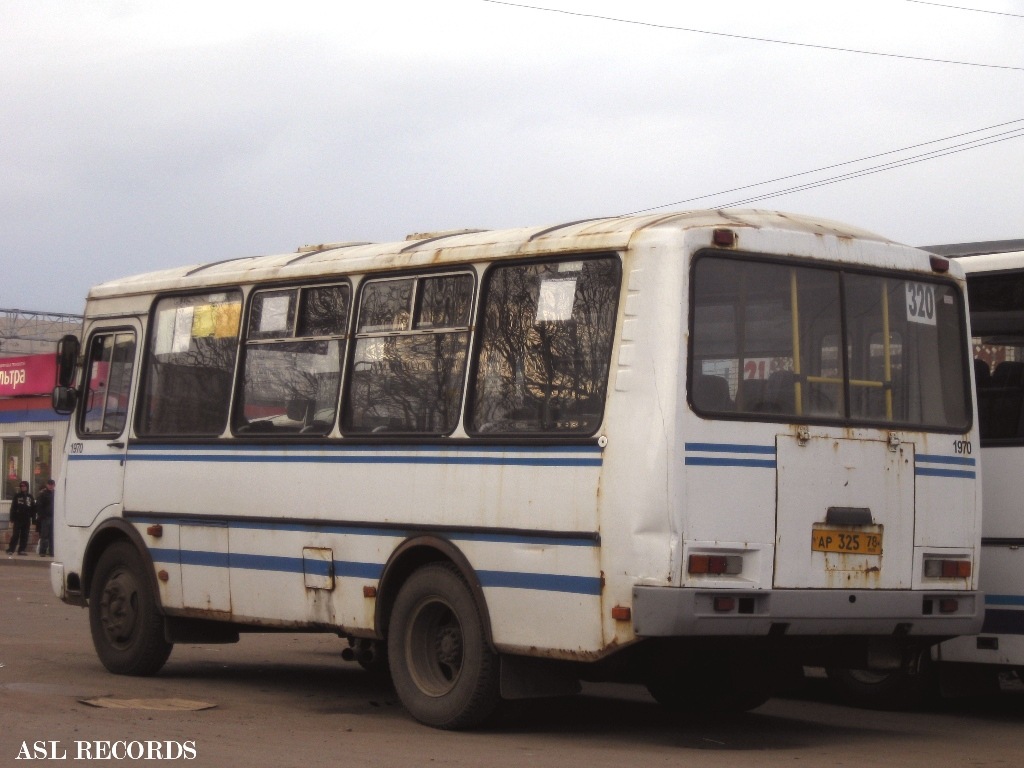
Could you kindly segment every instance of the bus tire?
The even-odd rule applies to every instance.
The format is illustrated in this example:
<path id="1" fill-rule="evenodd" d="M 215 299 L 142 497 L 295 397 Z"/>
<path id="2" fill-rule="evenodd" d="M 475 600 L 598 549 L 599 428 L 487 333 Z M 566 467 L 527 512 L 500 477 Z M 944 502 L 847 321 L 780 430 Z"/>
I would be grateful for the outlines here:
<path id="1" fill-rule="evenodd" d="M 921 663 L 921 669 L 914 675 L 904 669 L 885 672 L 864 670 L 828 668 L 827 673 L 830 687 L 844 703 L 865 709 L 899 711 L 918 707 L 926 703 L 933 693 L 937 696 L 937 680 L 934 667 L 926 657 Z"/>
<path id="2" fill-rule="evenodd" d="M 499 657 L 489 648 L 480 611 L 467 584 L 453 564 L 440 562 L 426 565 L 413 573 L 399 591 L 390 619 L 388 638 L 388 658 L 394 687 L 402 703 L 417 721 L 433 727 L 452 730 L 469 728 L 479 724 L 493 712 L 499 701 Z"/>
<path id="3" fill-rule="evenodd" d="M 663 665 L 646 684 L 648 691 L 657 702 L 670 710 L 695 716 L 739 714 L 759 707 L 771 698 L 776 689 L 776 677 L 773 670 L 767 663 L 731 654 L 709 654 L 692 663 Z"/>
<path id="4" fill-rule="evenodd" d="M 97 655 L 107 670 L 116 674 L 139 676 L 153 675 L 161 669 L 171 652 L 173 645 L 165 639 L 163 618 L 159 611 L 144 561 L 134 545 L 124 541 L 111 544 L 101 555 L 90 585 L 89 604 L 90 628 Z"/>

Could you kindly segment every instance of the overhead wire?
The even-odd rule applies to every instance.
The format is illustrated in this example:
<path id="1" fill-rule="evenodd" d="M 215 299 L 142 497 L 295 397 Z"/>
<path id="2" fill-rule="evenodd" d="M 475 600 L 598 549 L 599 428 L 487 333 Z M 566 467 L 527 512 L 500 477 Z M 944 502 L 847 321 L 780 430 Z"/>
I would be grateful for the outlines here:
<path id="1" fill-rule="evenodd" d="M 990 10 L 951 5 L 943 3 L 931 2 L 927 0 L 905 0 L 908 2 L 944 8 L 948 9 L 964 11 L 997 15 L 1009 17 L 1024 18 L 1024 14 L 1018 14 L 1014 13 Z"/>
<path id="2" fill-rule="evenodd" d="M 844 161 L 763 181 L 753 183 L 638 210 L 631 213 L 643 213 L 686 204 L 765 186 L 842 167 L 866 162 L 880 158 L 907 152 L 931 145 L 945 143 L 966 137 L 1024 123 L 1024 117 L 911 145 L 850 160 Z M 968 146 L 979 142 L 993 143 L 997 137 L 1004 137 L 1000 141 L 1024 136 L 1024 125 L 1010 130 L 973 139 L 966 142 L 874 166 L 880 170 L 887 170 L 883 166 L 899 167 L 904 164 L 911 164 L 912 158 L 922 158 L 912 162 L 920 162 L 932 155 L 939 157 L 945 154 L 952 154 L 951 150 L 961 146 L 960 152 L 976 147 Z M 776 191 L 730 203 L 728 205 L 743 204 L 796 191 L 854 178 L 858 175 L 868 175 L 868 168 L 794 187 L 787 191 Z"/>
<path id="3" fill-rule="evenodd" d="M 482 2 L 521 9 L 628 24 L 666 30 L 679 31 L 735 39 L 847 53 L 925 62 L 1015 71 L 1024 71 L 1024 67 L 1008 65 L 992 64 L 900 54 L 793 41 L 706 30 L 624 18 L 517 3 L 506 0 L 482 0 Z"/>
<path id="4" fill-rule="evenodd" d="M 1024 129 L 1016 129 L 1012 134 L 997 138 L 979 139 L 923 154 L 864 169 L 819 180 L 784 189 L 780 189 L 751 198 L 731 201 L 720 207 L 730 208 L 788 195 L 811 189 L 874 174 L 947 156 L 975 150 L 980 147 L 1024 137 Z"/>

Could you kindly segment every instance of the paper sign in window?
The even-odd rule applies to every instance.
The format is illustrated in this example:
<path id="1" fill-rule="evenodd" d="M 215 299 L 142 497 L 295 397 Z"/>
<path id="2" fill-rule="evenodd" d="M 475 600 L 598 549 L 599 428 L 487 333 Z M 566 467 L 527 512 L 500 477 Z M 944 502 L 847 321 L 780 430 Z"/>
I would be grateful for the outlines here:
<path id="1" fill-rule="evenodd" d="M 217 338 L 229 338 L 237 336 L 240 324 L 241 306 L 240 302 L 224 303 L 214 306 L 214 336 Z"/>
<path id="2" fill-rule="evenodd" d="M 204 338 L 213 336 L 215 327 L 214 312 L 214 308 L 211 304 L 195 306 L 193 313 L 192 336 L 196 338 Z"/>
<path id="3" fill-rule="evenodd" d="M 288 312 L 291 299 L 291 294 L 282 296 L 267 296 L 263 298 L 259 332 L 263 333 L 288 331 Z"/>
<path id="4" fill-rule="evenodd" d="M 173 338 L 170 351 L 173 353 L 181 353 L 188 352 L 190 348 L 194 318 L 194 307 L 180 307 L 175 310 L 175 317 L 173 329 Z"/>
<path id="5" fill-rule="evenodd" d="M 536 316 L 536 322 L 563 322 L 571 320 L 575 296 L 577 279 L 547 280 L 541 283 Z"/>

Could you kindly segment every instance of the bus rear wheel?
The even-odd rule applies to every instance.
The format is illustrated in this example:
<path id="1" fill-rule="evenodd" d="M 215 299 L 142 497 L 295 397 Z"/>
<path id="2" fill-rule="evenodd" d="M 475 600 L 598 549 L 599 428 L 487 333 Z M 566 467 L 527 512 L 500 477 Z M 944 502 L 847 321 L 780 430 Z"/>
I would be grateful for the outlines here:
<path id="1" fill-rule="evenodd" d="M 737 714 L 751 710 L 763 704 L 773 695 L 776 685 L 776 674 L 767 662 L 732 653 L 702 654 L 688 663 L 675 663 L 662 666 L 647 683 L 648 691 L 658 703 L 672 710 L 694 715 Z"/>
<path id="2" fill-rule="evenodd" d="M 108 547 L 101 556 L 91 582 L 89 601 L 90 628 L 96 652 L 106 669 L 116 674 L 146 676 L 154 674 L 160 670 L 169 656 L 173 645 L 165 639 L 163 622 L 143 559 L 135 547 L 127 542 L 117 542 Z"/>
<path id="3" fill-rule="evenodd" d="M 499 700 L 499 659 L 488 646 L 482 617 L 468 585 L 455 567 L 447 563 L 432 563 L 414 572 L 399 591 L 389 623 L 388 656 L 393 683 L 400 700 L 413 717 L 424 724 L 443 729 L 464 729 L 477 725 L 492 713 Z"/>
<path id="4" fill-rule="evenodd" d="M 912 672 L 907 669 L 881 671 L 827 668 L 829 684 L 833 690 L 844 703 L 867 709 L 900 711 L 915 708 L 938 696 L 938 681 L 935 667 L 927 653 L 919 660 L 920 667 Z"/>

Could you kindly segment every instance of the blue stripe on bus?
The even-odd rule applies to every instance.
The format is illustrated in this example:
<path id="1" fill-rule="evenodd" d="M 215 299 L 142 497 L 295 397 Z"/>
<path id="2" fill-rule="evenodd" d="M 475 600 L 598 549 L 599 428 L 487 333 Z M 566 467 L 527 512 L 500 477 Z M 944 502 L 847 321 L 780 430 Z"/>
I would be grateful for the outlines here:
<path id="1" fill-rule="evenodd" d="M 916 454 L 914 459 L 918 462 L 947 464 L 967 466 L 975 466 L 977 461 L 973 458 L 958 456 L 948 456 L 932 454 Z"/>
<path id="2" fill-rule="evenodd" d="M 1020 606 L 1024 608 L 1024 595 L 1009 595 L 985 594 L 985 601 L 986 605 Z"/>
<path id="3" fill-rule="evenodd" d="M 946 465 L 954 467 L 976 467 L 976 459 L 967 457 L 930 454 L 915 454 L 915 475 L 922 477 L 939 477 L 963 479 L 976 479 L 976 472 L 972 469 L 954 469 L 943 466 L 920 466 L 924 464 L 931 464 Z"/>
<path id="4" fill-rule="evenodd" d="M 421 531 L 403 528 L 332 522 L 319 523 L 311 522 L 256 521 L 252 520 L 236 521 L 224 518 L 194 518 L 145 515 L 128 515 L 127 520 L 138 525 L 151 525 L 155 524 L 189 526 L 226 527 L 235 529 L 280 532 L 288 531 L 293 532 L 407 538 Z M 587 534 L 556 536 L 528 532 L 464 531 L 430 527 L 430 533 L 455 541 L 468 541 L 494 543 L 582 547 L 600 547 L 600 537 L 596 534 Z"/>
<path id="5" fill-rule="evenodd" d="M 967 479 L 975 479 L 977 474 L 973 471 L 944 469 L 915 466 L 915 476 L 934 477 L 958 478 Z"/>
<path id="6" fill-rule="evenodd" d="M 127 453 L 95 455 L 71 454 L 68 459 L 74 461 L 124 460 L 141 462 L 218 463 L 399 464 L 497 466 L 601 467 L 603 461 L 603 450 L 598 446 L 468 446 L 383 446 L 371 448 L 364 446 L 297 446 L 285 449 L 277 448 L 270 450 L 260 445 L 200 445 L 185 447 L 178 445 L 132 445 Z"/>
<path id="7" fill-rule="evenodd" d="M 696 442 L 683 444 L 687 454 L 684 459 L 684 464 L 690 466 L 727 467 L 738 467 L 776 469 L 777 465 L 775 446 L 727 443 L 715 443 Z M 723 454 L 735 454 L 731 456 L 714 455 L 710 456 L 691 455 L 700 453 Z M 771 456 L 773 458 L 749 458 L 749 454 Z"/>
<path id="8" fill-rule="evenodd" d="M 383 572 L 383 564 L 335 560 L 331 563 L 314 559 L 304 560 L 300 558 L 277 556 L 150 548 L 154 562 L 298 574 L 307 573 L 319 576 L 330 576 L 330 565 L 336 577 L 350 577 L 378 580 Z M 602 589 L 601 577 L 576 576 L 556 574 L 513 572 L 482 570 L 476 572 L 483 588 L 509 588 L 599 596 Z"/>
<path id="9" fill-rule="evenodd" d="M 684 443 L 685 451 L 702 452 L 719 452 L 740 453 L 775 454 L 776 450 L 775 446 L 737 444 L 696 443 Z"/>
<path id="10" fill-rule="evenodd" d="M 496 571 L 476 571 L 482 587 L 496 587 L 591 595 L 601 595 L 602 583 L 600 577 L 571 576 L 565 575 Z"/>
<path id="11" fill-rule="evenodd" d="M 685 457 L 685 465 L 706 466 L 737 467 L 776 468 L 777 464 L 775 460 L 765 460 L 711 457 Z"/>

